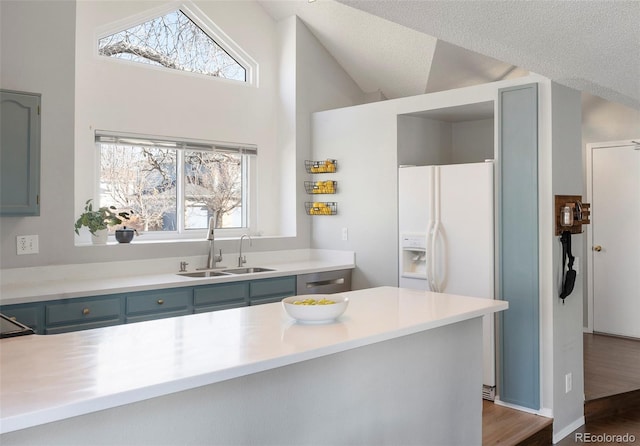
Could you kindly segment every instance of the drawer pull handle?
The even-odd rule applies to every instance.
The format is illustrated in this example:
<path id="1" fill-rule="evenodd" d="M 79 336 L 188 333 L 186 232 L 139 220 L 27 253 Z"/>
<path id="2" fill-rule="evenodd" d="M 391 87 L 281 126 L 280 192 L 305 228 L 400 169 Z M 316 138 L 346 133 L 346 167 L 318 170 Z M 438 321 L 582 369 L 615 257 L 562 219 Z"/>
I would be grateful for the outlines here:
<path id="1" fill-rule="evenodd" d="M 158 305 L 160 305 L 164 304 L 164 300 L 162 299 L 158 299 L 157 302 Z"/>
<path id="2" fill-rule="evenodd" d="M 89 315 L 90 313 L 90 309 L 88 308 L 83 308 L 82 313 L 84 315 Z"/>

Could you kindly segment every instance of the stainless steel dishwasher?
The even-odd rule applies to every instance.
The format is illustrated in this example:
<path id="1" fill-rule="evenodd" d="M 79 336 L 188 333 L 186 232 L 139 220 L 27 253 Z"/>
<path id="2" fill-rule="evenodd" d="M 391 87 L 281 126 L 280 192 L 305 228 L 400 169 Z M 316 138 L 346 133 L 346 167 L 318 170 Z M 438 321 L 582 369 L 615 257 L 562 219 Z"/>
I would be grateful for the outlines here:
<path id="1" fill-rule="evenodd" d="M 352 269 L 339 270 L 298 275 L 297 278 L 297 295 L 312 294 L 329 294 L 343 292 L 351 290 L 351 281 Z"/>

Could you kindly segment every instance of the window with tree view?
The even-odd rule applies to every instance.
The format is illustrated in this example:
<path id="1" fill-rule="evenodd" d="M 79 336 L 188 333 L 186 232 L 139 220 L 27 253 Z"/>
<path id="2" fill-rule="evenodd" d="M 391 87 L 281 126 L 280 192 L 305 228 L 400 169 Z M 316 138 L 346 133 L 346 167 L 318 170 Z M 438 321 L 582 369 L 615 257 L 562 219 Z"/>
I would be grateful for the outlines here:
<path id="1" fill-rule="evenodd" d="M 173 69 L 246 82 L 247 78 L 247 69 L 242 65 L 215 41 L 181 10 L 177 10 L 98 40 L 98 51 L 100 55 Z"/>
<path id="2" fill-rule="evenodd" d="M 133 215 L 127 226 L 149 233 L 164 233 L 185 234 L 191 230 L 206 229 L 210 217 L 216 215 L 216 228 L 248 228 L 247 215 L 249 158 L 256 153 L 255 148 L 237 145 L 173 140 L 169 141 L 150 138 L 96 134 L 96 141 L 100 154 L 100 205 L 133 210 Z"/>

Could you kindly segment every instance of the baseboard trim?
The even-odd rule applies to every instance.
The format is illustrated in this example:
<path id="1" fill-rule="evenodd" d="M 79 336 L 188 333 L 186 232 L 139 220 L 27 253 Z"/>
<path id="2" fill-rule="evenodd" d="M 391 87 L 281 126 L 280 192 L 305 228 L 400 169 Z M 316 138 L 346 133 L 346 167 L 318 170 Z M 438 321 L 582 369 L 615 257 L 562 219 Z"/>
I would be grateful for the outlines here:
<path id="1" fill-rule="evenodd" d="M 553 444 L 556 444 L 574 431 L 580 427 L 585 424 L 585 418 L 586 417 L 582 416 L 561 430 L 557 433 L 554 433 L 553 438 Z M 555 423 L 554 426 L 555 428 Z"/>

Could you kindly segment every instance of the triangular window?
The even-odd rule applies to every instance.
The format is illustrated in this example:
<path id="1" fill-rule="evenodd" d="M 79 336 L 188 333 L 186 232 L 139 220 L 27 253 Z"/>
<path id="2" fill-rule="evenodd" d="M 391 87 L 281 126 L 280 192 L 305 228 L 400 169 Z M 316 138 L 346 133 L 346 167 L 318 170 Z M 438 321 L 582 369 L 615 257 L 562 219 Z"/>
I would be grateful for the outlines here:
<path id="1" fill-rule="evenodd" d="M 181 10 L 179 9 L 135 26 L 99 39 L 98 44 L 98 51 L 100 55 L 173 69 L 240 81 L 248 82 L 247 69 L 218 44 L 214 39 Z"/>

